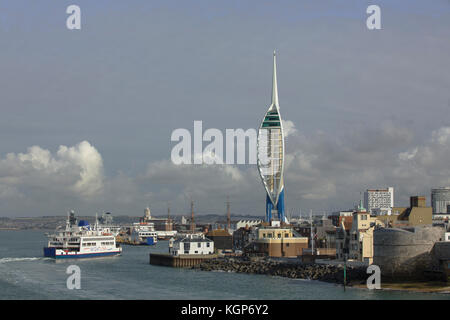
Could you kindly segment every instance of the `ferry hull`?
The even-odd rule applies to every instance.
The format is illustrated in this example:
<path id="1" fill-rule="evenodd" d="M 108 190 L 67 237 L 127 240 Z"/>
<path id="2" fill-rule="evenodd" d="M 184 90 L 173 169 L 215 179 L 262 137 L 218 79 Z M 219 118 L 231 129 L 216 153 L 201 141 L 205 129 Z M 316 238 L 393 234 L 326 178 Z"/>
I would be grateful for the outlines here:
<path id="1" fill-rule="evenodd" d="M 44 257 L 48 257 L 58 259 L 76 259 L 85 258 L 104 257 L 120 255 L 122 250 L 104 252 L 82 253 L 76 253 L 78 252 L 73 253 L 69 252 L 68 253 L 62 252 L 58 252 L 55 248 L 51 248 L 48 247 L 44 248 Z"/>

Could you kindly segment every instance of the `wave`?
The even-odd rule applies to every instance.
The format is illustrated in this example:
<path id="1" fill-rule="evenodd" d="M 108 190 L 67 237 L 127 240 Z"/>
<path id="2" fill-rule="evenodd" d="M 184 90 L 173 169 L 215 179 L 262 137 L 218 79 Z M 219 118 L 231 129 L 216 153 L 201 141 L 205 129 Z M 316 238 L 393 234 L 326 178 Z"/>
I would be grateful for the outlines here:
<path id="1" fill-rule="evenodd" d="M 25 261 L 29 261 L 46 260 L 51 258 L 37 257 L 22 257 L 16 258 L 10 257 L 6 257 L 4 258 L 0 258 L 0 263 L 17 262 Z"/>

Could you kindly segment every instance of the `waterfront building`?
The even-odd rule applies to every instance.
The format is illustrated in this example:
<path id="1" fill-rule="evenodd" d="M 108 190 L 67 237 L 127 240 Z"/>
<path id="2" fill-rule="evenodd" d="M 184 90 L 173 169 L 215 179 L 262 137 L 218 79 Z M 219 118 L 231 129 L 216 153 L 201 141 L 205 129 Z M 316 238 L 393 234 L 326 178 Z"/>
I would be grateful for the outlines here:
<path id="1" fill-rule="evenodd" d="M 383 215 L 387 214 L 390 215 L 392 212 L 392 207 L 394 207 L 394 187 L 389 187 L 385 189 L 367 189 L 364 195 L 364 205 L 370 214 Z"/>
<path id="2" fill-rule="evenodd" d="M 203 234 L 194 233 L 192 234 L 184 234 L 175 239 L 175 238 L 170 239 L 169 244 L 169 254 L 174 256 L 187 255 L 208 255 L 214 253 L 214 242 L 211 240 L 206 238 Z"/>
<path id="3" fill-rule="evenodd" d="M 266 193 L 266 221 L 269 222 L 273 219 L 278 219 L 279 221 L 286 222 L 285 213 L 285 204 L 284 181 L 283 177 L 284 169 L 284 135 L 282 119 L 281 119 L 279 106 L 277 86 L 276 61 L 276 56 L 274 51 L 273 59 L 272 101 L 264 117 L 258 132 L 257 155 L 257 165 Z"/>
<path id="4" fill-rule="evenodd" d="M 232 250 L 233 246 L 233 241 L 232 236 L 227 230 L 223 229 L 216 229 L 209 231 L 206 235 L 206 237 L 214 242 L 215 251 Z"/>
<path id="5" fill-rule="evenodd" d="M 291 228 L 280 227 L 276 224 L 272 223 L 271 225 L 260 226 L 256 231 L 256 239 L 248 248 L 250 252 L 266 255 L 272 257 L 296 257 L 303 254 L 303 249 L 308 249 L 308 238 L 296 236 Z"/>
<path id="6" fill-rule="evenodd" d="M 256 233 L 257 227 L 255 226 L 251 226 L 253 227 L 242 227 L 233 232 L 233 249 L 236 250 L 242 250 L 256 239 Z"/>
<path id="7" fill-rule="evenodd" d="M 361 204 L 356 212 L 354 212 L 352 226 L 350 231 L 349 248 L 349 259 L 360 261 L 370 265 L 373 261 L 373 230 L 377 224 L 382 224 L 380 220 L 378 220 L 376 216 L 371 216 L 369 212 Z"/>
<path id="8" fill-rule="evenodd" d="M 441 188 L 437 188 L 431 189 L 431 202 L 432 210 L 433 214 L 441 214 L 450 213 L 449 207 L 450 205 L 450 187 L 443 187 Z"/>
<path id="9" fill-rule="evenodd" d="M 393 214 L 378 215 L 372 214 L 367 210 L 361 204 L 353 214 L 352 220 L 349 223 L 350 227 L 344 225 L 344 221 L 341 221 L 341 227 L 336 230 L 336 253 L 337 259 L 344 259 L 344 254 L 346 258 L 371 264 L 373 261 L 374 248 L 373 250 L 373 233 L 375 229 L 380 227 L 385 228 L 427 226 L 432 224 L 432 212 L 431 207 L 425 207 L 426 198 L 422 196 L 412 196 L 410 199 L 410 207 L 404 208 L 395 207 L 391 209 Z"/>

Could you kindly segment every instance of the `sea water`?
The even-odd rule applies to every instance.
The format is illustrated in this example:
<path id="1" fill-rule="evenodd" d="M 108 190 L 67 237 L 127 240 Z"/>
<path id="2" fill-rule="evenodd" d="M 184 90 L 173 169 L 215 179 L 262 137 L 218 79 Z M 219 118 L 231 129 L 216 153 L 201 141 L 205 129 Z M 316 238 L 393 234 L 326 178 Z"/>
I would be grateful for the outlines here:
<path id="1" fill-rule="evenodd" d="M 450 295 L 434 293 L 413 293 L 396 291 L 374 290 L 347 287 L 345 291 L 342 286 L 318 281 L 285 278 L 272 276 L 221 272 L 211 272 L 149 265 L 149 252 L 168 252 L 168 241 L 160 241 L 154 246 L 123 246 L 123 255 L 114 257 L 56 261 L 50 258 L 43 258 L 43 248 L 48 243 L 43 231 L 0 231 L 0 299 L 202 299 L 373 299 L 450 299 Z M 70 265 L 77 265 L 81 271 L 81 289 L 67 289 L 67 279 L 70 275 L 65 272 Z"/>

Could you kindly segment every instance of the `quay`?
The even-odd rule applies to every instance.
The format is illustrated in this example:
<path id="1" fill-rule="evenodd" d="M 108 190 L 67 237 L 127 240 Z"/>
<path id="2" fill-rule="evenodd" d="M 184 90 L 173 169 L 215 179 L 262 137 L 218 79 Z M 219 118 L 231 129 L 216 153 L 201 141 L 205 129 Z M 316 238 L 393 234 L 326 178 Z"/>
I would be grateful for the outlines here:
<path id="1" fill-rule="evenodd" d="M 193 254 L 179 255 L 176 256 L 168 254 L 154 253 L 150 253 L 150 264 L 155 265 L 166 266 L 178 268 L 189 268 L 198 265 L 206 260 L 214 259 L 218 257 L 217 254 L 196 254 L 198 255 Z"/>

